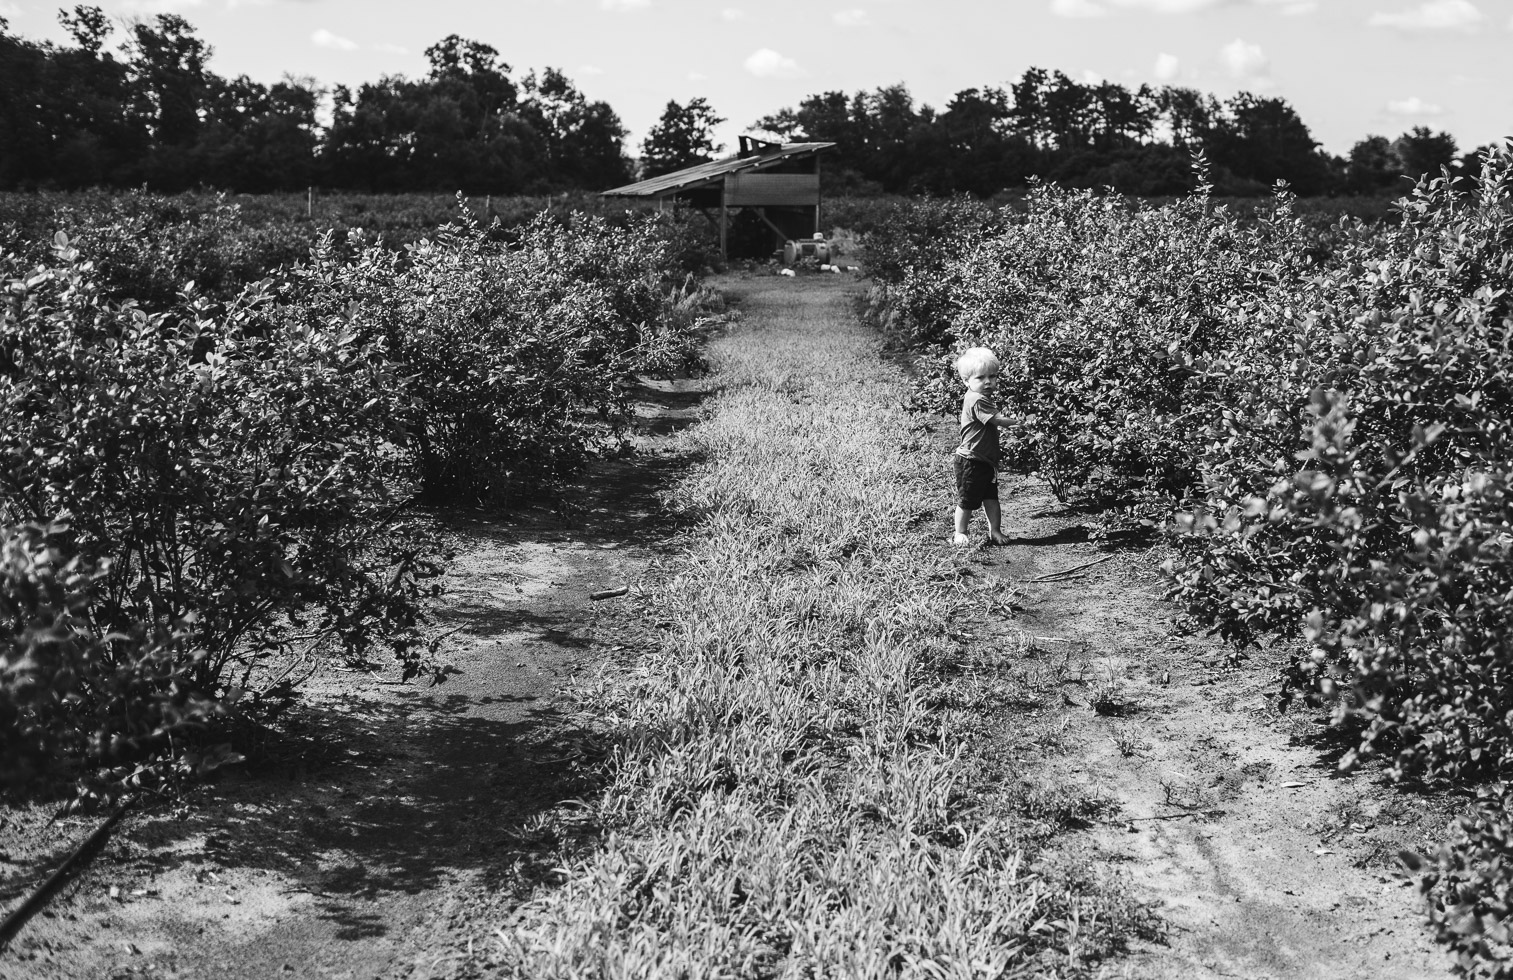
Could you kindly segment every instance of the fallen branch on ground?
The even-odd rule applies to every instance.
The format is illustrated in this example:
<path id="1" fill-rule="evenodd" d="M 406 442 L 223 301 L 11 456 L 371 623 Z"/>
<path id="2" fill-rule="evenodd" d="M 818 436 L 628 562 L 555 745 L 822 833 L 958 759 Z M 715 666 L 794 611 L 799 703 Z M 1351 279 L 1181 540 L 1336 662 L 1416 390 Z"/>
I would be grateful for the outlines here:
<path id="1" fill-rule="evenodd" d="M 1110 824 L 1125 824 L 1137 822 L 1180 819 L 1192 817 L 1208 817 L 1225 815 L 1226 811 L 1219 809 L 1195 809 L 1181 812 L 1159 815 L 1125 818 L 1121 820 L 1104 821 Z"/>
<path id="2" fill-rule="evenodd" d="M 1115 555 L 1111 554 L 1073 567 L 1050 573 L 1035 578 L 1015 580 L 1022 583 L 1034 583 L 1048 581 L 1062 577 L 1102 563 L 1112 559 Z"/>

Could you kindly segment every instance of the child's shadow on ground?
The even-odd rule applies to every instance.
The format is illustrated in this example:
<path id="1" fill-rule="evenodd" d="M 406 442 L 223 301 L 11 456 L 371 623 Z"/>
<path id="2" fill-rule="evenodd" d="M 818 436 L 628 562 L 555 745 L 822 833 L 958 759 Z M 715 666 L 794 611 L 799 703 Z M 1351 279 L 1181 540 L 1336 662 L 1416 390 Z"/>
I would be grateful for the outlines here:
<path id="1" fill-rule="evenodd" d="M 1005 546 L 1042 546 L 1090 541 L 1092 537 L 1088 527 L 1081 525 L 1073 525 L 1047 534 L 1033 535 L 1010 533 Z M 1146 528 L 1132 528 L 1112 531 L 1101 538 L 1100 544 L 1113 548 L 1147 544 L 1154 538 L 1154 531 Z"/>
<path id="2" fill-rule="evenodd" d="M 1051 545 L 1087 541 L 1090 536 L 1088 530 L 1079 524 L 1046 534 L 1036 535 L 1008 532 L 1008 540 L 1004 546 L 1026 546 Z"/>

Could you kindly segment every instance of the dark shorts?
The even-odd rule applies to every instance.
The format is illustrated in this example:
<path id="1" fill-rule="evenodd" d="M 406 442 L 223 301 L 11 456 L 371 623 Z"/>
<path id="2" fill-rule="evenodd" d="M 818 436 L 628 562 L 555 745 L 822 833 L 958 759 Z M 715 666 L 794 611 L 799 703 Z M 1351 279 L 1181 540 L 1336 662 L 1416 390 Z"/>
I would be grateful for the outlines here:
<path id="1" fill-rule="evenodd" d="M 995 466 L 986 462 L 957 455 L 953 455 L 955 467 L 955 476 L 959 507 L 964 510 L 973 511 L 979 508 L 985 500 L 999 500 Z"/>

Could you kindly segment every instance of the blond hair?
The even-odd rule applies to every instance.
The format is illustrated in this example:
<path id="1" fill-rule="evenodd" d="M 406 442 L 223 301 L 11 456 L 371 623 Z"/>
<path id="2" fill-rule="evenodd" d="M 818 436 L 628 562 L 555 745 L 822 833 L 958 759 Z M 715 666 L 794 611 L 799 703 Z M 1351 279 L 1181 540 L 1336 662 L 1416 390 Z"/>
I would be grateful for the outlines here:
<path id="1" fill-rule="evenodd" d="M 1002 366 L 993 351 L 985 347 L 973 347 L 960 354 L 953 365 L 958 375 L 963 382 L 992 371 L 998 371 Z"/>

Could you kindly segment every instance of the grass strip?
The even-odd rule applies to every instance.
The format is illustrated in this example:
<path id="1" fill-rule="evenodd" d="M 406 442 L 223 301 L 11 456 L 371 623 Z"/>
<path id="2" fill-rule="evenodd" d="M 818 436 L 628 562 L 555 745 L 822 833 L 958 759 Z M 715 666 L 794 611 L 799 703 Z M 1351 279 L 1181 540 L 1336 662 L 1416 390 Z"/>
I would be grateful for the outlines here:
<path id="1" fill-rule="evenodd" d="M 1094 883 L 1052 872 L 1047 851 L 993 788 L 1014 775 L 1008 752 L 983 753 L 983 720 L 941 707 L 938 666 L 961 654 L 953 628 L 978 605 L 936 520 L 917 530 L 918 517 L 949 507 L 939 454 L 922 453 L 902 404 L 904 382 L 897 369 L 881 359 L 875 335 L 855 321 L 844 290 L 809 286 L 819 296 L 757 280 L 744 284 L 746 319 L 710 350 L 722 384 L 705 419 L 687 433 L 704 459 L 673 490 L 673 504 L 703 516 L 654 597 L 657 618 L 670 623 L 659 650 L 629 671 L 603 677 L 580 696 L 606 727 L 611 746 L 606 790 L 576 817 L 600 829 L 594 843 L 497 930 L 489 968 L 522 977 L 998 977 L 1083 975 L 1120 941 L 1120 900 Z"/>

